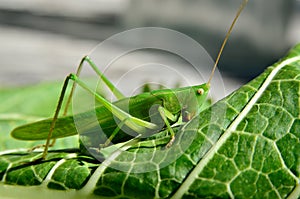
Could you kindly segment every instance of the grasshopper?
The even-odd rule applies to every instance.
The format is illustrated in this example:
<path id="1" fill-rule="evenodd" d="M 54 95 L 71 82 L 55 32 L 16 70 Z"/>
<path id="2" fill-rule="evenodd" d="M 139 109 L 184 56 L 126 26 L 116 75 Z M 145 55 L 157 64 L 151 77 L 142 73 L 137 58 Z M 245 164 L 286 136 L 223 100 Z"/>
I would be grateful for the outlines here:
<path id="1" fill-rule="evenodd" d="M 199 113 L 200 108 L 206 99 L 210 88 L 210 83 L 226 43 L 237 20 L 241 12 L 249 0 L 244 0 L 234 18 L 222 44 L 218 54 L 210 76 L 207 83 L 187 87 L 171 89 L 161 89 L 143 93 L 130 97 L 125 97 L 103 74 L 92 60 L 87 56 L 83 57 L 79 65 L 75 74 L 71 73 L 65 79 L 53 118 L 43 120 L 17 127 L 11 133 L 12 137 L 23 140 L 42 140 L 46 139 L 46 143 L 43 145 L 44 149 L 42 159 L 47 158 L 48 148 L 54 144 L 55 139 L 74 135 L 78 134 L 73 120 L 73 116 L 66 116 L 67 110 L 71 101 L 73 93 L 77 84 L 89 93 L 95 96 L 96 100 L 100 102 L 101 105 L 95 108 L 98 124 L 89 124 L 89 129 L 97 125 L 101 126 L 102 130 L 109 138 L 103 143 L 98 144 L 104 147 L 108 146 L 113 140 L 117 142 L 125 139 L 129 136 L 123 131 L 123 127 L 128 128 L 134 132 L 134 136 L 140 135 L 145 136 L 156 133 L 161 129 L 161 122 L 163 127 L 167 129 L 170 135 L 169 141 L 165 147 L 171 147 L 175 139 L 175 134 L 171 125 L 179 121 L 180 117 L 183 122 L 187 122 Z M 82 67 L 85 62 L 95 71 L 111 91 L 116 97 L 118 101 L 111 102 L 92 90 L 79 78 Z M 67 101 L 65 110 L 63 116 L 59 118 L 59 114 L 65 96 L 66 90 L 70 80 L 73 81 L 72 89 Z M 90 112 L 80 113 L 88 122 Z M 157 117 L 161 120 L 152 120 L 151 118 Z M 149 110 L 155 107 L 155 110 L 150 113 Z M 119 124 L 115 123 L 115 118 L 119 120 Z M 127 105 L 129 110 L 125 111 Z M 32 133 L 33 129 L 36 132 Z"/>

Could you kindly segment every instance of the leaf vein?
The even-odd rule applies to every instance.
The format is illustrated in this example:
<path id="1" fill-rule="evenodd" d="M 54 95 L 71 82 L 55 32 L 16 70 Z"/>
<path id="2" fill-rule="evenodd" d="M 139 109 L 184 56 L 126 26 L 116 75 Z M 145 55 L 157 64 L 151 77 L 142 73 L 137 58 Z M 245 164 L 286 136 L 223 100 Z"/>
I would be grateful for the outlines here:
<path id="1" fill-rule="evenodd" d="M 263 93 L 276 75 L 282 68 L 289 64 L 300 60 L 300 56 L 297 56 L 283 61 L 276 66 L 267 77 L 261 86 L 250 100 L 249 102 L 244 108 L 241 112 L 233 121 L 229 127 L 219 139 L 216 144 L 212 146 L 212 147 L 208 152 L 199 162 L 189 175 L 181 186 L 177 191 L 172 197 L 173 198 L 182 198 L 183 194 L 189 189 L 190 185 L 194 182 L 195 176 L 197 176 L 204 168 L 213 157 L 215 154 L 221 147 L 230 136 L 233 131 L 235 131 L 238 125 L 242 120 L 249 112 L 254 105 L 258 100 Z"/>

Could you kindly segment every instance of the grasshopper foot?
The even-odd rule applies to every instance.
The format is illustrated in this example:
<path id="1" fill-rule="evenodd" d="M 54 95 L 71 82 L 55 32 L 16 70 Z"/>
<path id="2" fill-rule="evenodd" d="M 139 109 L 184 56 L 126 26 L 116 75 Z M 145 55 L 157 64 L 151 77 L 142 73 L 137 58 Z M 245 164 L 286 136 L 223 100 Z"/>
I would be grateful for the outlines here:
<path id="1" fill-rule="evenodd" d="M 166 148 L 170 148 L 173 144 L 175 140 L 175 136 L 171 136 L 171 138 L 169 142 L 167 143 Z"/>
<path id="2" fill-rule="evenodd" d="M 36 146 L 35 146 L 29 149 L 28 148 L 28 152 L 32 152 L 37 149 L 42 148 L 46 147 L 45 146 L 45 144 L 41 144 Z"/>
<path id="3" fill-rule="evenodd" d="M 45 148 L 47 146 L 44 144 L 39 144 L 41 145 L 37 145 L 29 149 L 28 148 L 28 152 L 32 152 L 37 149 L 41 148 Z M 53 147 L 55 145 L 55 141 L 56 141 L 54 138 L 53 140 L 49 145 L 48 147 Z"/>
<path id="4" fill-rule="evenodd" d="M 102 149 L 108 147 L 110 144 L 110 140 L 107 140 L 105 143 L 101 144 L 99 144 L 99 148 Z"/>

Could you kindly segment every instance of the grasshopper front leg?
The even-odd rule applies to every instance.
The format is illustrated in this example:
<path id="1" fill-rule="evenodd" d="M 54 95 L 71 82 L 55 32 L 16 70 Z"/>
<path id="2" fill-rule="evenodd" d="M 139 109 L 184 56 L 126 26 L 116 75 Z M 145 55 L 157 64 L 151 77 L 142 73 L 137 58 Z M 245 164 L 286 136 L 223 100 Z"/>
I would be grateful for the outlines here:
<path id="1" fill-rule="evenodd" d="M 168 120 L 169 119 L 174 122 L 178 119 L 178 118 L 166 109 L 164 107 L 160 106 L 158 109 L 159 112 L 166 125 L 171 137 L 169 142 L 167 143 L 166 148 L 167 148 L 171 147 L 173 143 L 175 140 L 175 134 Z"/>

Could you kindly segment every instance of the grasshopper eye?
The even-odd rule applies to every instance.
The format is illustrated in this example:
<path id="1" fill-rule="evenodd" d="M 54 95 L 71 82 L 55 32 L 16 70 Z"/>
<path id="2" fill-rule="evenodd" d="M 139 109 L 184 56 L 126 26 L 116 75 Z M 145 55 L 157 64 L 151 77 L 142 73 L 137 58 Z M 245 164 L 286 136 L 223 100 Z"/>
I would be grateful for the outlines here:
<path id="1" fill-rule="evenodd" d="M 197 90 L 197 93 L 201 95 L 204 94 L 204 89 L 201 88 Z"/>

